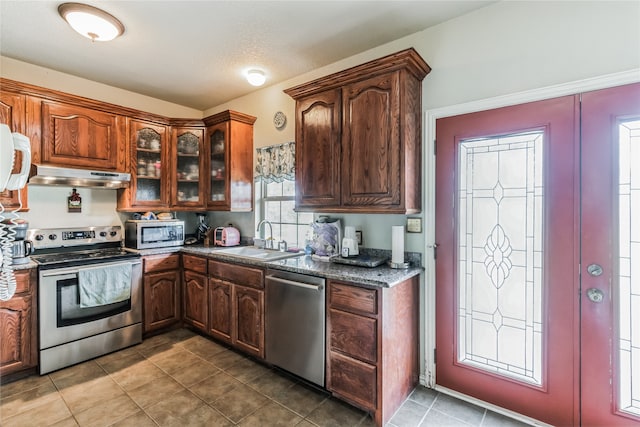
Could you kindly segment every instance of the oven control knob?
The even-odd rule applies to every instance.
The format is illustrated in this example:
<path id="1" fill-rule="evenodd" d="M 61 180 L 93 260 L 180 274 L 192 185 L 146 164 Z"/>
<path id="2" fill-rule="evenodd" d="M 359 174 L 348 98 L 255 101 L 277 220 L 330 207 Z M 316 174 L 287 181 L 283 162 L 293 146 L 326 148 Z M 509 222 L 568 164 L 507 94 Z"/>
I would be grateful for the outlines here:
<path id="1" fill-rule="evenodd" d="M 103 231 L 99 233 L 100 237 L 106 237 L 107 233 L 104 231 Z"/>
<path id="2" fill-rule="evenodd" d="M 50 240 L 55 240 L 57 239 L 57 235 L 55 234 L 51 234 L 48 236 Z"/>
<path id="3" fill-rule="evenodd" d="M 110 231 L 110 233 L 109 233 L 111 237 L 115 237 L 117 234 L 117 232 L 115 231 Z"/>
<path id="4" fill-rule="evenodd" d="M 35 239 L 38 241 L 40 241 L 44 239 L 44 236 L 41 234 L 39 234 L 35 236 Z"/>

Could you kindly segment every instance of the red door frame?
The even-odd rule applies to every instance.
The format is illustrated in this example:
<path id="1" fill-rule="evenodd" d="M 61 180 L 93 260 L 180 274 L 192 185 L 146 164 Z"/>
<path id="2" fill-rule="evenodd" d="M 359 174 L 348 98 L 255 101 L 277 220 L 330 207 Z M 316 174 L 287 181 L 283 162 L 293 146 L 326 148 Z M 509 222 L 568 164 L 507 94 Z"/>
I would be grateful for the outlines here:
<path id="1" fill-rule="evenodd" d="M 638 419 L 622 413 L 617 408 L 617 384 L 610 380 L 610 375 L 619 369 L 615 346 L 617 318 L 614 301 L 617 296 L 618 273 L 617 255 L 618 205 L 618 120 L 640 117 L 640 83 L 584 93 L 582 99 L 582 251 L 581 327 L 582 357 L 581 370 L 582 394 L 582 426 L 627 426 L 638 423 Z M 598 288 L 604 292 L 605 298 L 602 303 L 592 303 L 585 293 L 590 288 Z M 603 267 L 603 275 L 595 277 L 587 273 L 588 266 L 595 262 Z"/>

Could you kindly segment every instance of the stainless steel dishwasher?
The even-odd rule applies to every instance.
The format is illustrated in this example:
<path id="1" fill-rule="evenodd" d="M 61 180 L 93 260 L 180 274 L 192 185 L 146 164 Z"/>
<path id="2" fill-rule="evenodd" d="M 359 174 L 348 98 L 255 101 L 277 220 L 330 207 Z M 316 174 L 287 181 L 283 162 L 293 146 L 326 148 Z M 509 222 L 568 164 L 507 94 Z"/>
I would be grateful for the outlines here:
<path id="1" fill-rule="evenodd" d="M 275 270 L 268 270 L 265 285 L 266 298 L 265 317 L 265 354 L 267 362 L 299 376 L 313 383 L 325 387 L 325 279 L 306 275 Z"/>

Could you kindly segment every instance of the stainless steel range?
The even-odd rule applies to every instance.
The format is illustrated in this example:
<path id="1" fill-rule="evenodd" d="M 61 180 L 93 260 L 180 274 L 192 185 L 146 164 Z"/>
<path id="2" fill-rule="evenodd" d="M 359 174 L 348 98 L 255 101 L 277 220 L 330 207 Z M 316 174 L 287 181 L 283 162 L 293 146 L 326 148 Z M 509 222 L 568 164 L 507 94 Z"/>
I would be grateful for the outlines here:
<path id="1" fill-rule="evenodd" d="M 140 255 L 122 248 L 123 235 L 121 226 L 29 229 L 26 237 L 34 243 L 34 254 L 31 258 L 38 263 L 39 281 L 38 290 L 40 375 L 142 342 L 142 269 Z"/>

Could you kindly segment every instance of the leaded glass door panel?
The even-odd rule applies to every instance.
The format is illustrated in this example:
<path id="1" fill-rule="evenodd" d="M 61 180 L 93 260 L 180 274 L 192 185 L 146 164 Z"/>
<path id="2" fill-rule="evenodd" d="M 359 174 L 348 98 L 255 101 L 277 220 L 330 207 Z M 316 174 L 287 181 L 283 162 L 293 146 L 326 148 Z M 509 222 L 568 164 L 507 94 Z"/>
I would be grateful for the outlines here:
<path id="1" fill-rule="evenodd" d="M 577 125 L 578 97 L 572 96 L 437 120 L 436 193 L 436 240 L 439 245 L 436 263 L 437 384 L 555 425 L 573 425 L 579 417 L 578 395 L 575 391 L 579 366 L 573 357 L 578 351 L 577 319 L 578 314 L 577 287 L 578 233 L 575 227 L 577 216 Z"/>

